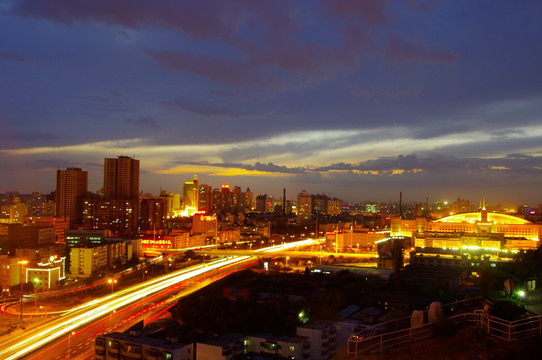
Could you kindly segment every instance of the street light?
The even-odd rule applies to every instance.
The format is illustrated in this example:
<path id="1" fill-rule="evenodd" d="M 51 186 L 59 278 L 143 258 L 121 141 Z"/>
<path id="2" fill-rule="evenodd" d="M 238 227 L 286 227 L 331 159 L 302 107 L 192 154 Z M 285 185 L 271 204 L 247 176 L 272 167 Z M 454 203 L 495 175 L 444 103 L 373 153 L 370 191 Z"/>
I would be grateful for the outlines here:
<path id="1" fill-rule="evenodd" d="M 20 313 L 20 317 L 21 327 L 23 324 L 23 291 L 24 293 L 23 287 L 23 283 L 26 282 L 26 275 L 25 277 L 25 281 L 23 281 L 22 277 L 24 270 L 23 272 L 24 265 L 28 264 L 28 261 L 26 260 L 22 260 L 17 262 L 21 265 L 20 279 L 21 285 L 21 298 Z"/>
<path id="2" fill-rule="evenodd" d="M 113 314 L 117 311 L 115 310 L 114 310 L 110 312 L 109 319 L 109 327 L 112 331 L 112 314 Z"/>
<path id="3" fill-rule="evenodd" d="M 114 291 L 114 284 L 118 282 L 117 281 L 116 279 L 109 279 L 108 281 L 111 285 L 111 293 L 115 292 Z"/>
<path id="4" fill-rule="evenodd" d="M 68 347 L 68 351 L 72 350 L 71 349 L 71 336 L 75 334 L 75 333 L 76 332 L 72 331 L 68 333 L 69 336 L 68 341 L 69 339 Z"/>
<path id="5" fill-rule="evenodd" d="M 145 270 L 142 272 L 143 282 L 145 282 L 145 276 L 148 272 L 149 271 Z"/>

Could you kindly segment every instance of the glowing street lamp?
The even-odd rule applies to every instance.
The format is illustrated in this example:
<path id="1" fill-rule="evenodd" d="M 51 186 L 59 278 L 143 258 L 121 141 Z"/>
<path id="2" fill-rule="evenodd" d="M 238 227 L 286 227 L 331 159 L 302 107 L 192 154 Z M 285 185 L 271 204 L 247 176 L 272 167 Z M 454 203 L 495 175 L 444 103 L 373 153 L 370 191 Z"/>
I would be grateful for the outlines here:
<path id="1" fill-rule="evenodd" d="M 112 331 L 112 315 L 117 311 L 115 310 L 114 310 L 110 312 L 109 317 L 109 327 Z"/>
<path id="2" fill-rule="evenodd" d="M 111 284 L 111 291 L 113 294 L 114 290 L 114 284 L 118 282 L 117 281 L 116 279 L 110 279 L 109 278 L 108 283 Z"/>
<path id="3" fill-rule="evenodd" d="M 26 282 L 26 278 L 25 276 L 25 281 L 23 281 L 22 276 L 24 272 L 24 265 L 28 264 L 28 261 L 26 260 L 22 260 L 18 262 L 21 266 L 20 278 L 21 286 L 21 298 L 20 313 L 20 317 L 21 327 L 23 323 L 23 291 L 24 293 L 23 287 L 23 283 Z"/>
<path id="4" fill-rule="evenodd" d="M 68 338 L 69 342 L 68 343 L 68 351 L 72 350 L 71 349 L 71 336 L 75 334 L 75 333 L 76 332 L 72 331 L 68 333 L 69 337 Z"/>
<path id="5" fill-rule="evenodd" d="M 143 273 L 143 282 L 145 282 L 145 275 L 149 272 L 146 270 L 144 271 L 143 271 L 142 275 Z"/>

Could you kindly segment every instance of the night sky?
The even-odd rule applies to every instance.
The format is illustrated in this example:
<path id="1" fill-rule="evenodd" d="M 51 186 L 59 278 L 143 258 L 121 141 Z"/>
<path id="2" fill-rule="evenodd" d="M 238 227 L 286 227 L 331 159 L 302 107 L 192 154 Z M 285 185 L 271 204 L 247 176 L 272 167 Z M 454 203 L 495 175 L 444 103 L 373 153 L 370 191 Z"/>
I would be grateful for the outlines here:
<path id="1" fill-rule="evenodd" d="M 398 200 L 400 190 L 405 201 L 454 200 L 459 196 L 477 203 L 484 196 L 489 204 L 542 204 L 542 1 L 538 0 L 402 0 L 309 0 L 305 1 L 251 0 L 92 0 L 0 0 L 0 191 L 49 192 L 55 189 L 56 168 L 79 167 L 89 172 L 89 190 L 95 191 L 103 186 L 103 158 L 125 155 L 141 160 L 141 190 L 157 195 L 161 189 L 181 193 L 182 183 L 197 173 L 201 183 L 218 186 L 224 183 L 279 197 L 285 186 L 289 200 L 303 189 L 313 193 L 325 193 L 353 203 L 364 200 Z"/>

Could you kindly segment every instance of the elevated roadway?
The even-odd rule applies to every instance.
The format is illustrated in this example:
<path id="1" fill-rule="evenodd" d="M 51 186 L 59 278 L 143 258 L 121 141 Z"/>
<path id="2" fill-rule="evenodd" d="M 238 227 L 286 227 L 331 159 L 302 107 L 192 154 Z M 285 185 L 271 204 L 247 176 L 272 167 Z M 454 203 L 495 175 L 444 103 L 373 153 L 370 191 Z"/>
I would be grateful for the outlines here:
<path id="1" fill-rule="evenodd" d="M 142 319 L 146 313 L 154 313 L 174 304 L 178 298 L 201 288 L 209 283 L 236 271 L 257 264 L 257 259 L 253 257 L 241 256 L 242 257 L 225 258 L 198 265 L 149 280 L 81 305 L 35 328 L 0 339 L 0 359 L 10 360 L 19 359 L 87 359 L 93 351 L 93 340 L 97 334 L 123 329 Z"/>

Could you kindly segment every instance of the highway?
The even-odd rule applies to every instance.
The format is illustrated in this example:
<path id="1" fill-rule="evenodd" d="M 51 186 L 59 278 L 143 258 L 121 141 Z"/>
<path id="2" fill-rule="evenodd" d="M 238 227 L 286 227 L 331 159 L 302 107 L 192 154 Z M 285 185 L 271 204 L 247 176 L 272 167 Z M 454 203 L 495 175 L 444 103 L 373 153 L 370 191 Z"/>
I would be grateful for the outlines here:
<path id="1" fill-rule="evenodd" d="M 225 258 L 198 265 L 161 276 L 118 291 L 106 296 L 91 301 L 69 310 L 62 315 L 36 328 L 9 337 L 0 343 L 0 359 L 79 359 L 88 358 L 89 348 L 93 351 L 93 341 L 96 335 L 106 332 L 122 330 L 149 316 L 174 304 L 178 298 L 196 290 L 230 273 L 255 264 L 257 260 L 249 255 L 240 257 Z"/>

